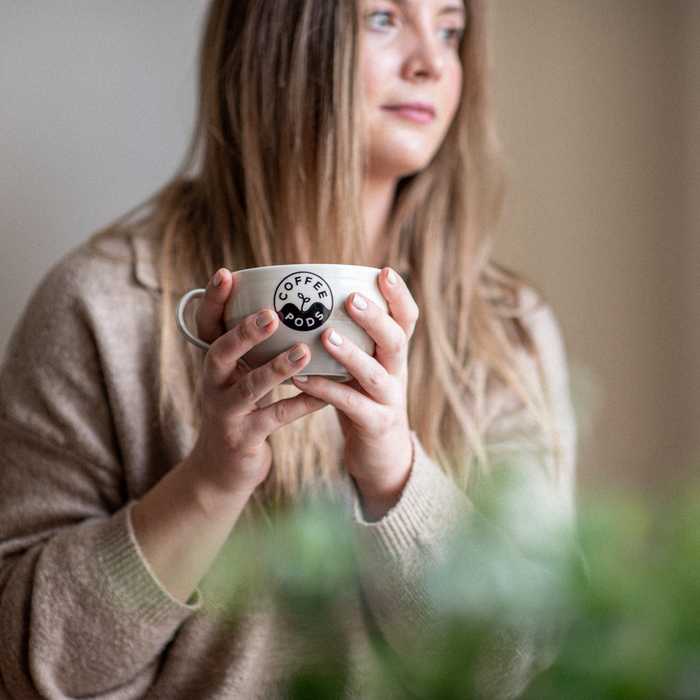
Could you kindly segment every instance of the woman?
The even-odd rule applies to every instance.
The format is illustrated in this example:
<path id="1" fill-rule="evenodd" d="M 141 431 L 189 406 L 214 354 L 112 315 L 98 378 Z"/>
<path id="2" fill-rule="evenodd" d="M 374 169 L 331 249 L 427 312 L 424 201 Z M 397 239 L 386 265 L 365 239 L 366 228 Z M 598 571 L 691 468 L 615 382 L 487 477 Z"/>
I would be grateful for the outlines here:
<path id="1" fill-rule="evenodd" d="M 275 514 L 310 490 L 344 495 L 350 507 L 361 569 L 359 589 L 348 596 L 340 642 L 349 668 L 345 696 L 364 697 L 361 680 L 373 624 L 400 658 L 406 658 L 430 618 L 419 574 L 438 562 L 446 533 L 474 508 L 469 491 L 513 445 L 536 456 L 518 462 L 564 528 L 573 523 L 575 432 L 561 335 L 551 309 L 524 280 L 490 260 L 491 240 L 504 196 L 498 145 L 489 111 L 484 2 L 480 0 L 304 0 L 214 0 L 208 9 L 200 51 L 198 118 L 190 149 L 176 176 L 160 191 L 57 263 L 36 290 L 13 334 L 0 380 L 0 622 L 2 687 L 11 698 L 203 698 L 283 696 L 284 680 L 305 652 L 304 641 L 263 595 L 226 627 L 206 583 L 247 516 Z M 238 358 L 276 329 L 278 319 L 261 328 L 252 316 L 226 334 L 220 321 L 224 302 L 237 291 L 234 270 L 295 261 L 367 264 L 383 268 L 377 283 L 391 309 L 345 307 L 378 342 L 374 358 L 333 343 L 325 330 L 324 345 L 354 376 L 346 385 L 319 378 L 280 387 L 310 360 L 307 346 L 296 361 L 282 356 L 252 371 Z M 485 697 L 515 697 L 551 658 L 552 650 L 521 638 L 487 653 L 475 687 Z M 209 279 L 196 319 L 200 336 L 213 344 L 207 354 L 186 344 L 175 328 L 173 306 L 180 293 Z M 433 118 L 396 106 L 417 102 L 432 104 Z M 512 532 L 520 556 L 527 556 L 529 543 L 523 532 Z"/>

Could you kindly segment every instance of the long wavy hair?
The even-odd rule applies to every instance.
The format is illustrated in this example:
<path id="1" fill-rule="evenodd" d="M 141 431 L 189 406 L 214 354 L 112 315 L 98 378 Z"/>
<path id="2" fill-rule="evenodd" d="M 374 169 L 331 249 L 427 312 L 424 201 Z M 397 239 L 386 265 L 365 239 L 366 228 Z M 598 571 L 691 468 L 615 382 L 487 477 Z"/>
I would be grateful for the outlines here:
<path id="1" fill-rule="evenodd" d="M 169 413 L 199 430 L 203 351 L 186 343 L 176 329 L 174 307 L 180 292 L 204 285 L 219 266 L 235 269 L 299 262 L 368 264 L 362 220 L 363 140 L 361 109 L 362 89 L 358 57 L 361 26 L 357 0 L 213 0 L 208 7 L 199 48 L 198 106 L 192 139 L 176 175 L 152 196 L 91 237 L 92 244 L 117 231 L 138 229 L 156 245 L 160 289 L 160 419 Z M 498 386 L 512 393 L 545 431 L 551 426 L 540 359 L 522 317 L 519 290 L 533 284 L 491 259 L 494 232 L 502 210 L 506 175 L 490 105 L 485 0 L 465 0 L 468 22 L 459 49 L 463 70 L 462 100 L 444 141 L 428 166 L 398 181 L 386 233 L 390 244 L 386 262 L 403 276 L 422 311 L 409 347 L 408 398 L 409 421 L 426 450 L 463 489 L 491 468 L 484 430 L 488 395 Z M 328 406 L 272 433 L 273 465 L 255 500 L 273 507 L 294 500 L 305 487 L 332 486 L 340 471 L 338 449 L 327 436 L 334 407 Z M 533 383 L 522 370 L 522 353 L 535 360 L 541 381 Z M 273 400 L 296 394 L 296 387 L 285 385 L 273 390 Z"/>

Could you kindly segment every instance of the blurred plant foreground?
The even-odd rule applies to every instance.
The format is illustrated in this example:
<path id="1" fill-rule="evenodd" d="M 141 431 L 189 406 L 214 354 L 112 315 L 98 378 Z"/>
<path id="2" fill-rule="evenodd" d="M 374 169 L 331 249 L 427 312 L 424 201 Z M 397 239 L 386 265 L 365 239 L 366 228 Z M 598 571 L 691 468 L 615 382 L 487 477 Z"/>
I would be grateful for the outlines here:
<path id="1" fill-rule="evenodd" d="M 558 525 L 514 476 L 494 480 L 471 498 L 475 513 L 446 536 L 441 553 L 411 572 L 420 587 L 422 604 L 431 612 L 411 631 L 404 623 L 395 635 L 375 633 L 372 641 L 378 660 L 367 697 L 445 698 L 520 697 L 530 700 L 601 700 L 605 699 L 700 700 L 700 481 L 682 485 L 669 498 L 649 504 L 640 495 L 619 491 L 578 497 L 575 532 Z M 218 587 L 227 594 L 226 612 L 235 618 L 237 605 L 269 586 L 291 620 L 300 620 L 299 631 L 316 639 L 315 653 L 305 655 L 287 690 L 291 698 L 341 698 L 346 674 L 338 646 L 337 597 L 361 585 L 375 588 L 390 599 L 396 595 L 388 569 L 393 563 L 369 557 L 366 548 L 358 549 L 349 515 L 332 500 L 316 497 L 276 518 L 273 529 L 254 528 L 234 539 L 219 567 Z M 522 639 L 548 650 L 516 695 L 499 694 L 497 680 L 492 694 L 480 694 L 475 683 L 481 650 L 507 639 Z M 401 638 L 403 651 L 399 655 L 386 640 Z M 393 695 L 397 680 L 405 695 Z M 494 679 L 502 672 L 495 663 Z"/>

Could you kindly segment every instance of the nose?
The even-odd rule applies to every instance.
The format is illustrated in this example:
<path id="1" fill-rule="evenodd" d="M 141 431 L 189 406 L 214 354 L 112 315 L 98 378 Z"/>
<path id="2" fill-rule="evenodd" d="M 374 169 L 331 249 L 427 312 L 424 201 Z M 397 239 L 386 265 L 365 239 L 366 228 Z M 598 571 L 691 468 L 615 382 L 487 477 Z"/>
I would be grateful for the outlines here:
<path id="1" fill-rule="evenodd" d="M 408 51 L 408 55 L 404 63 L 403 71 L 405 80 L 415 80 L 431 79 L 438 80 L 444 71 L 444 54 L 437 42 L 428 32 L 422 30 L 416 37 Z"/>

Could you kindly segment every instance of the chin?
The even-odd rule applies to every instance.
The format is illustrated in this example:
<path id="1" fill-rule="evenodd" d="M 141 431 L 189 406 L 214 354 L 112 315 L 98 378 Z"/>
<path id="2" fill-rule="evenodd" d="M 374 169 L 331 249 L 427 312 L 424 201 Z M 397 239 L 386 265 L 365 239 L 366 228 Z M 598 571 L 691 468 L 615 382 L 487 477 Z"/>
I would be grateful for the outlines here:
<path id="1" fill-rule="evenodd" d="M 384 153 L 380 156 L 375 156 L 371 161 L 370 170 L 376 173 L 381 173 L 387 176 L 391 176 L 395 178 L 403 177 L 414 174 L 423 170 L 428 166 L 434 156 L 434 152 L 426 153 L 419 155 L 414 152 L 402 154 L 395 151 L 392 153 Z"/>

